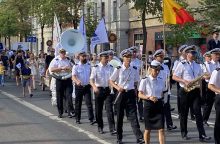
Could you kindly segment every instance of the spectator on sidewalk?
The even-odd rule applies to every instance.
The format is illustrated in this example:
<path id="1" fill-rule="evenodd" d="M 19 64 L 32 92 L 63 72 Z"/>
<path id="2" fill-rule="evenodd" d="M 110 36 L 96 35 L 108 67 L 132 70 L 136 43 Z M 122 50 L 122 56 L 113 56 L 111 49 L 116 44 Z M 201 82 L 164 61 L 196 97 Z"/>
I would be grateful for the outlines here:
<path id="1" fill-rule="evenodd" d="M 2 61 L 0 61 L 0 86 L 4 86 L 4 78 L 5 68 Z"/>

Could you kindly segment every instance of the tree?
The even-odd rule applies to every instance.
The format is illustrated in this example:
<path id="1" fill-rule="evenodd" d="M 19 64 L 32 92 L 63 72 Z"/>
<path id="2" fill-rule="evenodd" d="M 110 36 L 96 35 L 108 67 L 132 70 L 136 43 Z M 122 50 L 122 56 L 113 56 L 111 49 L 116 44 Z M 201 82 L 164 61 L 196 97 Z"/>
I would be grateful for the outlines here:
<path id="1" fill-rule="evenodd" d="M 206 24 L 206 25 L 210 27 L 210 29 L 215 29 L 219 27 L 220 23 L 220 14 L 219 16 L 220 10 L 220 4 L 219 0 L 200 0 L 200 4 L 201 6 L 196 10 L 199 11 L 203 20 Z"/>
<path id="2" fill-rule="evenodd" d="M 143 33 L 144 38 L 143 41 L 143 54 L 146 54 L 147 35 L 146 22 L 146 15 L 150 15 L 157 16 L 161 14 L 162 10 L 161 4 L 161 0 L 125 0 L 126 4 L 127 3 L 133 2 L 134 4 L 134 8 L 140 13 L 141 17 Z"/>

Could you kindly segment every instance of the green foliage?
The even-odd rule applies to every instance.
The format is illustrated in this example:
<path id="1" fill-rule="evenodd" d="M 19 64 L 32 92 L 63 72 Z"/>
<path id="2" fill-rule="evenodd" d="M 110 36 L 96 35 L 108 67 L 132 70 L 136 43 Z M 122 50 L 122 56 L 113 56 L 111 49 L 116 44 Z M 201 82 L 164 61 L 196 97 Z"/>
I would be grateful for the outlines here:
<path id="1" fill-rule="evenodd" d="M 197 9 L 200 13 L 202 17 L 202 18 L 206 24 L 207 25 L 211 28 L 209 29 L 216 29 L 220 24 L 220 1 L 218 0 L 200 0 L 200 7 Z"/>

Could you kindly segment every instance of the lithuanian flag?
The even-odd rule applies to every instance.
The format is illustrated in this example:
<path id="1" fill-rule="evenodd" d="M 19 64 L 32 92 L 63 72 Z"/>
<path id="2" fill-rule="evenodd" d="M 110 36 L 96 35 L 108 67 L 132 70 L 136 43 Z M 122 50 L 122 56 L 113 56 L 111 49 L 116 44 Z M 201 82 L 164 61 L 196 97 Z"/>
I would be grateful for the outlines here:
<path id="1" fill-rule="evenodd" d="M 190 12 L 188 12 L 178 4 L 172 0 L 164 0 L 163 9 L 163 19 L 165 24 L 184 24 L 188 22 L 193 22 L 195 21 L 193 17 L 188 13 Z"/>

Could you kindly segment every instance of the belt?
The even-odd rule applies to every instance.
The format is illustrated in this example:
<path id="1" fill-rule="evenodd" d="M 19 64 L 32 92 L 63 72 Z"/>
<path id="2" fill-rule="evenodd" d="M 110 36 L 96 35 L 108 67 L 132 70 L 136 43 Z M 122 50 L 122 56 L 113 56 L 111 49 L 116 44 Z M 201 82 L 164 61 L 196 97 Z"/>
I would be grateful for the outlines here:
<path id="1" fill-rule="evenodd" d="M 109 87 L 99 87 L 97 88 L 104 89 L 109 89 Z"/>
<path id="2" fill-rule="evenodd" d="M 134 89 L 126 90 L 125 88 L 124 92 L 129 92 L 134 91 Z"/>
<path id="3" fill-rule="evenodd" d="M 89 84 L 87 85 L 79 85 L 81 86 L 74 85 L 77 87 L 84 88 L 88 86 L 89 86 Z"/>

